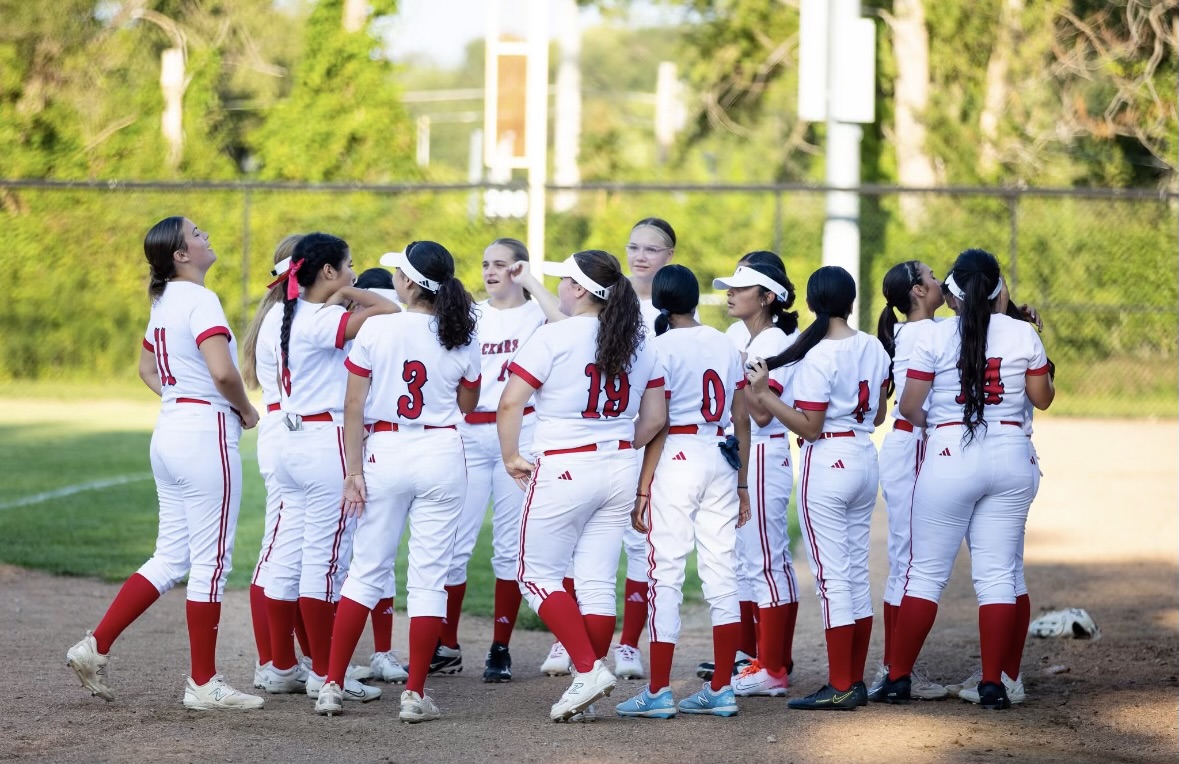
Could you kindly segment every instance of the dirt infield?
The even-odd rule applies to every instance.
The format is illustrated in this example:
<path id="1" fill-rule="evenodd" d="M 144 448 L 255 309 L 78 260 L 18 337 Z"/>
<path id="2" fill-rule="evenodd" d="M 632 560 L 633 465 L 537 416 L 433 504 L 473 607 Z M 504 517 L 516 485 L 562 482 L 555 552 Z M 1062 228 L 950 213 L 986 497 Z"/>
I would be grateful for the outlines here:
<path id="1" fill-rule="evenodd" d="M 870 706 L 845 715 L 787 711 L 781 699 L 748 699 L 735 719 L 682 718 L 666 722 L 615 718 L 612 706 L 640 687 L 623 681 L 611 700 L 599 704 L 600 722 L 588 725 L 554 725 L 546 713 L 567 682 L 540 676 L 537 668 L 549 645 L 545 633 L 518 632 L 512 644 L 517 680 L 508 685 L 484 685 L 479 679 L 492 624 L 486 619 L 465 618 L 461 630 L 467 669 L 461 676 L 432 679 L 427 685 L 445 714 L 440 722 L 408 727 L 396 721 L 396 692 L 335 719 L 316 718 L 306 697 L 274 696 L 262 712 L 236 715 L 187 713 L 179 703 L 187 659 L 182 590 L 171 592 L 121 638 L 113 651 L 112 674 L 118 701 L 108 704 L 83 692 L 64 663 L 65 650 L 96 622 L 118 587 L 0 567 L 0 647 L 8 695 L 0 719 L 0 761 L 225 762 L 252 761 L 445 762 L 808 762 L 920 762 L 1002 760 L 1041 762 L 1175 761 L 1179 750 L 1179 668 L 1177 430 L 1174 423 L 1044 420 L 1035 436 L 1046 474 L 1028 526 L 1027 573 L 1035 613 L 1044 607 L 1087 607 L 1105 633 L 1100 641 L 1030 640 L 1023 661 L 1028 704 L 1006 712 L 985 712 L 956 700 L 899 707 Z M 967 560 L 962 555 L 922 659 L 932 676 L 947 681 L 963 678 L 978 661 L 976 613 Z M 826 661 L 813 586 L 802 563 L 799 578 L 807 578 L 796 640 L 792 694 L 812 692 L 825 680 Z M 248 688 L 254 659 L 246 593 L 229 593 L 220 638 L 219 664 L 234 685 Z M 688 612 L 672 680 L 677 698 L 697 688 L 691 667 L 710 651 L 705 610 Z M 873 550 L 874 593 L 878 603 L 884 558 L 884 512 L 878 507 Z M 398 615 L 394 645 L 406 645 L 407 619 Z M 869 661 L 879 657 L 879 629 Z M 358 653 L 368 654 L 367 634 Z"/>

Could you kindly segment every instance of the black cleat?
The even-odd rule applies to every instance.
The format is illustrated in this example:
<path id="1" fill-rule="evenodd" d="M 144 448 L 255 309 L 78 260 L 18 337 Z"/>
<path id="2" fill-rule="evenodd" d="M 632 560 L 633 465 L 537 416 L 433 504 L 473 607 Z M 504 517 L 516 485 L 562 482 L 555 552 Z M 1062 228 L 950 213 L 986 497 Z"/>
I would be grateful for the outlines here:
<path id="1" fill-rule="evenodd" d="M 715 671 L 715 665 L 714 661 L 703 661 L 696 666 L 696 676 L 701 679 L 708 681 L 712 679 Z"/>
<path id="2" fill-rule="evenodd" d="M 860 681 L 853 684 L 851 689 L 856 692 L 856 698 L 857 706 L 868 706 L 868 690 L 864 682 Z"/>
<path id="3" fill-rule="evenodd" d="M 1011 708 L 1011 704 L 1005 688 L 1002 684 L 996 683 L 982 683 L 978 686 L 979 696 L 979 704 L 982 708 L 992 710 L 1003 710 Z"/>
<path id="4" fill-rule="evenodd" d="M 873 692 L 869 693 L 868 699 L 874 702 L 881 702 L 893 704 L 908 704 L 911 699 L 911 680 L 909 674 L 893 680 L 886 677 L 879 688 L 874 688 Z"/>
<path id="5" fill-rule="evenodd" d="M 854 710 L 860 705 L 859 701 L 860 693 L 855 684 L 847 691 L 839 691 L 828 685 L 824 685 L 820 690 L 806 697 L 793 699 L 788 702 L 788 708 L 799 710 Z"/>
<path id="6" fill-rule="evenodd" d="M 452 675 L 462 672 L 462 661 L 461 646 L 456 645 L 454 648 L 446 647 L 439 642 L 431 659 L 428 675 L 432 676 L 439 675 Z"/>
<path id="7" fill-rule="evenodd" d="M 497 642 L 493 642 L 486 656 L 485 667 L 482 680 L 486 683 L 499 683 L 511 681 L 512 677 L 511 668 L 512 662 L 508 645 Z"/>

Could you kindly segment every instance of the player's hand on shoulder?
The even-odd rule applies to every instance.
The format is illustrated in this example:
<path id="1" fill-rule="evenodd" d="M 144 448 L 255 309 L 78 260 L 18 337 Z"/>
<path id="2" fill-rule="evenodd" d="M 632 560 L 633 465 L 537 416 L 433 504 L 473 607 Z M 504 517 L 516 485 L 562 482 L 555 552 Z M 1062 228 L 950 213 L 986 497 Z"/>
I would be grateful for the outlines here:
<path id="1" fill-rule="evenodd" d="M 637 494 L 635 500 L 634 507 L 631 514 L 631 525 L 633 529 L 641 533 L 647 533 L 649 530 L 647 519 L 649 507 L 649 496 L 641 494 Z"/>
<path id="2" fill-rule="evenodd" d="M 508 473 L 522 490 L 526 489 L 534 469 L 534 465 L 522 456 L 517 453 L 504 461 L 505 468 Z"/>
<path id="3" fill-rule="evenodd" d="M 1028 304 L 1022 304 L 1019 309 L 1026 321 L 1034 325 L 1038 331 L 1043 331 L 1043 323 L 1042 318 L 1036 309 L 1032 306 Z"/>
<path id="4" fill-rule="evenodd" d="M 362 514 L 366 501 L 366 486 L 362 475 L 350 475 L 345 478 L 341 506 L 345 515 L 349 517 L 358 517 Z"/>
<path id="5" fill-rule="evenodd" d="M 247 430 L 252 429 L 257 426 L 260 418 L 259 414 L 256 408 L 251 405 L 245 411 L 239 412 L 239 417 L 242 427 Z"/>

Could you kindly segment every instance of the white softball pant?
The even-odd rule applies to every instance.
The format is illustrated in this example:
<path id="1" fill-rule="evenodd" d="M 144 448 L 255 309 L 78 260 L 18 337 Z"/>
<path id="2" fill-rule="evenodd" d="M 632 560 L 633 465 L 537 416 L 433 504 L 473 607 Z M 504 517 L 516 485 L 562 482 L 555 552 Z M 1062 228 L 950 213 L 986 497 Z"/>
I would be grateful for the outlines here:
<path id="1" fill-rule="evenodd" d="M 857 433 L 856 436 L 821 439 L 813 443 L 804 443 L 801 450 L 799 508 L 801 530 L 822 608 L 825 629 L 848 625 L 873 614 L 868 567 L 871 518 L 876 499 L 879 476 L 876 448 L 867 435 Z"/>
<path id="2" fill-rule="evenodd" d="M 653 591 L 648 620 L 651 641 L 677 643 L 681 629 L 680 608 L 682 601 L 687 558 L 694 547 L 698 549 L 698 568 L 705 599 L 709 603 L 712 626 L 740 622 L 740 612 L 736 571 L 737 520 L 739 511 L 737 495 L 737 472 L 725 460 L 718 447 L 719 438 L 685 434 L 670 434 L 667 438 L 651 487 L 648 542 L 649 573 Z"/>
<path id="3" fill-rule="evenodd" d="M 220 602 L 231 567 L 237 520 L 240 508 L 242 470 L 238 447 L 241 427 L 237 414 L 227 407 L 195 403 L 177 403 L 163 406 L 151 439 L 150 457 L 159 503 L 159 526 L 155 552 L 138 572 L 153 584 L 162 595 L 188 575 L 187 599 L 196 602 Z"/>
<path id="4" fill-rule="evenodd" d="M 1020 543 L 1016 559 L 1015 576 L 1015 593 L 1017 597 L 1029 594 L 1025 576 L 1024 561 L 1024 547 L 1026 539 L 1026 522 L 1025 524 L 1025 532 L 1021 537 Z M 1034 466 L 1033 477 L 1034 482 L 1032 500 L 1037 496 L 1042 476 L 1039 459 L 1033 442 L 1029 438 L 1028 442 L 1030 457 Z M 968 548 L 970 543 L 968 534 L 967 540 Z"/>
<path id="5" fill-rule="evenodd" d="M 447 601 L 446 581 L 452 558 L 467 488 L 463 443 L 456 429 L 449 428 L 400 427 L 397 432 L 374 432 L 365 441 L 364 475 L 367 497 L 365 509 L 358 520 L 351 567 L 342 588 L 342 595 L 370 609 L 388 592 L 389 579 L 408 518 L 410 532 L 407 583 L 407 611 L 410 618 L 420 616 L 445 617 Z"/>
<path id="6" fill-rule="evenodd" d="M 787 515 L 793 481 L 789 443 L 785 438 L 754 438 L 751 445 L 748 478 L 752 517 L 737 533 L 738 581 L 741 601 L 755 601 L 759 607 L 773 607 L 798 601 L 798 590 L 790 549 Z"/>
<path id="7" fill-rule="evenodd" d="M 285 428 L 281 410 L 275 410 L 264 415 L 259 424 L 256 451 L 259 470 L 264 482 L 266 493 L 264 526 L 259 557 L 251 580 L 252 584 L 265 587 L 268 576 L 267 555 L 273 548 L 282 502 L 281 488 L 277 476 L 277 471 L 283 440 L 282 432 Z"/>
<path id="8" fill-rule="evenodd" d="M 355 521 L 342 515 L 341 502 L 346 465 L 344 457 L 343 428 L 332 422 L 303 422 L 303 430 L 291 431 L 283 427 L 281 452 L 277 472 L 283 503 L 276 535 L 268 560 L 269 574 L 265 594 L 272 599 L 292 601 L 302 597 L 333 602 L 338 601 L 342 582 L 351 556 Z"/>
<path id="9" fill-rule="evenodd" d="M 885 436 L 879 455 L 880 487 L 887 507 L 888 525 L 888 554 L 889 568 L 883 599 L 886 604 L 899 606 L 904 593 L 904 577 L 911 558 L 911 533 L 913 493 L 917 475 L 925 453 L 924 431 L 920 428 L 910 431 L 894 429 Z"/>
<path id="10" fill-rule="evenodd" d="M 650 583 L 648 572 L 649 567 L 647 539 L 645 535 L 635 530 L 628 522 L 623 535 L 623 545 L 626 561 L 626 579 L 633 581 Z M 635 450 L 637 464 L 640 473 L 646 448 Z"/>
<path id="11" fill-rule="evenodd" d="M 914 490 L 912 560 L 907 573 L 905 594 L 937 602 L 948 580 L 956 554 L 964 537 L 969 540 L 974 584 L 979 605 L 1014 603 L 1016 595 L 1016 573 L 1028 511 L 1037 486 L 1038 466 L 1034 463 L 1029 441 L 1020 428 L 995 423 L 985 433 L 980 427 L 973 442 L 963 446 L 964 426 L 939 427 L 932 431 L 926 445 L 926 456 Z"/>
<path id="12" fill-rule="evenodd" d="M 538 455 L 526 496 L 521 524 L 517 578 L 531 608 L 536 612 L 550 592 L 563 591 L 563 581 L 571 559 L 578 603 L 583 615 L 616 616 L 616 578 L 623 533 L 634 505 L 639 469 L 632 449 Z M 598 445 L 605 449 L 618 448 L 616 442 Z"/>
<path id="13" fill-rule="evenodd" d="M 460 424 L 459 429 L 466 457 L 467 493 L 459 523 L 453 558 L 446 581 L 446 585 L 458 585 L 467 581 L 467 567 L 481 530 L 489 499 L 493 499 L 492 538 L 493 551 L 491 561 L 493 573 L 497 579 L 514 580 L 517 566 L 520 518 L 522 513 L 524 493 L 504 468 L 495 421 L 484 424 Z M 524 416 L 518 452 L 528 454 L 535 427 L 535 416 Z"/>

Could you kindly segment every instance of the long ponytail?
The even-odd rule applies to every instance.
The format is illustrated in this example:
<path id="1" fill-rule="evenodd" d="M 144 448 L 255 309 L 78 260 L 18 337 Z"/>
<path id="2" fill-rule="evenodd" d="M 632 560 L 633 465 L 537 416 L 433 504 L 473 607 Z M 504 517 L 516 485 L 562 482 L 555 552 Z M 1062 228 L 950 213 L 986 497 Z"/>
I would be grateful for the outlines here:
<path id="1" fill-rule="evenodd" d="M 886 350 L 890 359 L 886 396 L 890 398 L 895 390 L 893 371 L 893 359 L 895 359 L 895 340 L 897 321 L 895 310 L 907 315 L 912 309 L 911 288 L 921 282 L 920 263 L 914 259 L 894 265 L 884 276 L 882 290 L 886 304 L 880 315 L 877 325 L 877 337 Z"/>
<path id="2" fill-rule="evenodd" d="M 610 290 L 609 299 L 603 300 L 595 295 L 590 298 L 601 304 L 595 361 L 600 371 L 608 376 L 616 376 L 628 371 L 631 361 L 646 333 L 646 327 L 641 313 L 639 299 L 629 280 L 624 277 L 618 259 L 602 250 L 588 250 L 573 254 L 578 266 L 590 279 Z"/>
<path id="3" fill-rule="evenodd" d="M 144 245 L 145 258 L 149 264 L 150 270 L 148 293 L 153 304 L 162 296 L 169 280 L 176 276 L 174 253 L 178 251 L 187 251 L 183 224 L 185 219 L 180 216 L 172 216 L 158 222 L 145 234 Z"/>
<path id="4" fill-rule="evenodd" d="M 995 298 L 989 296 L 997 291 L 1001 272 L 996 257 L 982 249 L 968 249 L 959 255 L 947 280 L 953 290 L 955 286 L 961 291 L 955 294 L 959 301 L 959 323 L 960 355 L 958 365 L 961 382 L 961 393 L 957 401 L 963 405 L 963 421 L 967 430 L 964 440 L 968 443 L 975 439 L 977 427 L 987 428 L 984 413 L 986 395 L 987 343 L 990 320 Z"/>
<path id="5" fill-rule="evenodd" d="M 316 232 L 304 236 L 295 244 L 287 279 L 295 278 L 299 287 L 308 288 L 314 285 L 324 264 L 339 268 L 348 256 L 349 247 L 343 239 L 326 233 Z M 280 333 L 280 374 L 284 388 L 289 388 L 290 378 L 290 368 L 289 345 L 291 328 L 298 301 L 298 294 L 284 288 L 284 299 L 283 318 Z"/>
<path id="6" fill-rule="evenodd" d="M 691 316 L 698 306 L 699 300 L 699 283 L 691 270 L 681 265 L 669 264 L 658 270 L 652 282 L 652 305 L 661 312 L 653 324 L 657 337 L 670 329 L 670 316 L 674 314 Z"/>
<path id="7" fill-rule="evenodd" d="M 432 241 L 414 241 L 405 249 L 405 256 L 422 275 L 439 285 L 436 293 L 415 284 L 419 298 L 432 306 L 440 344 L 448 350 L 469 345 L 475 336 L 477 317 L 473 298 L 455 274 L 454 256 L 442 245 Z"/>
<path id="8" fill-rule="evenodd" d="M 243 344 L 241 368 L 243 380 L 249 389 L 258 389 L 260 385 L 256 369 L 256 349 L 262 323 L 272 307 L 282 300 L 286 283 L 280 282 L 270 288 L 261 300 L 248 328 Z M 274 262 L 278 263 L 292 255 L 295 247 L 303 235 L 293 234 L 284 238 L 275 249 Z"/>
<path id="9" fill-rule="evenodd" d="M 830 327 L 830 319 L 834 316 L 845 320 L 849 315 L 856 296 L 855 282 L 850 273 L 838 266 L 824 266 L 814 272 L 808 280 L 807 291 L 807 304 L 815 314 L 815 320 L 788 349 L 765 360 L 770 370 L 796 363 L 804 358 L 809 351 L 825 338 Z"/>

